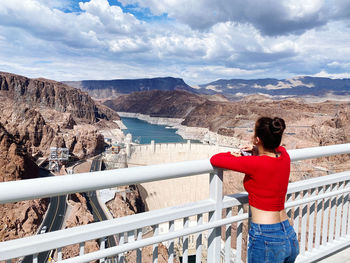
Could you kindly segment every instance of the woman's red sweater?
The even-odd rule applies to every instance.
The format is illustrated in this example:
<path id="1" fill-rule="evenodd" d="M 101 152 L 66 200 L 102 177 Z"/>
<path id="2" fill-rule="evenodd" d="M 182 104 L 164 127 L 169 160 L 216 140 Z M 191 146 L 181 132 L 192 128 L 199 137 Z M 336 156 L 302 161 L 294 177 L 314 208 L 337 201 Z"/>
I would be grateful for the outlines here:
<path id="1" fill-rule="evenodd" d="M 247 156 L 235 157 L 230 152 L 217 154 L 211 157 L 210 161 L 213 166 L 245 173 L 244 181 L 243 181 L 245 189 L 248 193 L 249 204 L 256 208 L 267 211 L 279 211 L 284 209 L 285 198 L 289 181 L 290 167 L 290 158 L 285 148 L 281 146 L 275 150 L 280 153 L 280 157 L 260 156 Z"/>

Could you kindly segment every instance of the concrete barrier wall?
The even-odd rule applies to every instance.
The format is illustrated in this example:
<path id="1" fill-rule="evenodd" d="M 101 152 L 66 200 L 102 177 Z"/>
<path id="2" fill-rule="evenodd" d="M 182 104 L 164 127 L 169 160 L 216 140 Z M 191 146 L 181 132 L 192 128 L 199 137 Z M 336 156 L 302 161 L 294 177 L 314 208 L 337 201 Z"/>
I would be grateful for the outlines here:
<path id="1" fill-rule="evenodd" d="M 187 153 L 191 156 L 202 158 L 208 158 L 212 155 L 219 152 L 232 151 L 233 148 L 221 146 L 204 144 L 197 143 L 193 143 L 187 142 L 189 143 L 167 143 L 155 144 L 155 143 L 140 145 L 132 145 L 130 148 L 129 159 L 134 160 L 137 158 L 141 158 L 144 154 L 146 158 L 147 156 L 151 155 L 168 154 L 166 153 L 172 154 L 172 158 L 177 159 L 176 161 L 180 161 L 183 159 L 178 159 L 176 155 L 180 153 Z M 145 165 L 149 165 L 148 161 Z"/>

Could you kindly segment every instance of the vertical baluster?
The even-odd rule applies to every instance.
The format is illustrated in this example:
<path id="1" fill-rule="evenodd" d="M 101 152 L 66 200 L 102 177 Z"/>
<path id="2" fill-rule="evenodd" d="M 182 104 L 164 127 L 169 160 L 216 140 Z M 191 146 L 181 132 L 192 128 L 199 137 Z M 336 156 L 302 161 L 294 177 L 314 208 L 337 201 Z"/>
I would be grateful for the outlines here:
<path id="1" fill-rule="evenodd" d="M 343 195 L 339 195 L 336 200 L 337 200 L 336 203 L 337 207 L 336 214 L 336 221 L 335 236 L 335 240 L 338 240 L 340 236 L 341 221 L 342 213 Z M 339 182 L 338 190 L 339 189 L 343 189 L 344 187 L 344 182 Z"/>
<path id="2" fill-rule="evenodd" d="M 102 237 L 104 238 L 100 238 L 100 250 L 104 250 L 105 248 L 105 241 L 107 237 Z M 99 261 L 99 263 L 104 263 L 105 262 L 105 258 L 101 258 Z"/>
<path id="3" fill-rule="evenodd" d="M 129 232 L 125 233 L 126 237 L 126 243 L 130 243 L 135 241 L 135 232 L 134 230 L 132 231 L 127 231 Z"/>
<path id="4" fill-rule="evenodd" d="M 202 234 L 201 232 L 196 234 L 196 263 L 201 263 L 202 251 Z M 199 225 L 203 224 L 203 215 L 201 214 L 199 215 L 197 215 L 197 225 Z"/>
<path id="5" fill-rule="evenodd" d="M 153 263 L 157 263 L 158 261 L 158 244 L 154 244 L 153 247 Z M 159 225 L 155 225 L 151 228 L 153 228 L 154 234 L 153 236 L 157 236 L 159 233 Z"/>
<path id="6" fill-rule="evenodd" d="M 348 206 L 348 214 L 347 225 L 348 223 L 347 228 L 347 233 L 349 236 L 350 232 L 350 203 Z M 348 203 L 350 198 L 350 193 L 348 196 Z"/>
<path id="7" fill-rule="evenodd" d="M 242 255 L 241 257 L 242 247 L 242 235 L 243 225 L 243 221 L 239 221 L 238 223 L 237 221 L 237 227 L 236 244 L 236 258 L 235 262 L 238 263 L 242 262 L 241 261 Z M 243 214 L 244 210 L 242 205 L 239 205 L 238 208 L 238 215 Z"/>
<path id="8" fill-rule="evenodd" d="M 307 220 L 307 216 L 308 204 L 306 203 L 301 206 L 301 211 L 302 215 L 301 222 L 301 228 L 300 247 L 300 254 L 303 255 L 305 254 L 306 242 L 306 238 Z M 307 198 L 308 196 L 308 192 L 309 191 L 305 190 L 303 192 L 303 198 Z"/>
<path id="9" fill-rule="evenodd" d="M 183 242 L 183 251 L 182 262 L 184 263 L 188 263 L 188 245 L 189 239 L 188 241 L 188 236 L 185 236 Z M 187 217 L 184 218 L 184 223 L 183 227 L 186 228 L 188 228 L 189 224 L 189 218 Z"/>
<path id="10" fill-rule="evenodd" d="M 328 231 L 328 220 L 329 214 L 330 200 L 331 199 L 327 198 L 325 199 L 324 200 L 324 210 L 323 219 L 322 236 L 322 245 L 325 245 L 327 241 Z M 331 186 L 330 185 L 326 185 L 325 188 L 325 193 L 329 193 L 330 191 Z"/>
<path id="11" fill-rule="evenodd" d="M 80 249 L 79 248 L 80 253 L 79 254 L 80 256 L 85 254 L 84 253 L 85 242 L 81 242 L 79 245 Z"/>
<path id="12" fill-rule="evenodd" d="M 294 212 L 293 221 L 294 222 L 293 226 L 296 233 L 297 237 L 299 236 L 299 216 L 300 210 L 299 206 L 298 206 L 294 208 Z M 298 200 L 300 199 L 300 192 L 296 192 L 295 194 L 295 198 L 293 199 Z"/>
<path id="13" fill-rule="evenodd" d="M 119 239 L 119 243 L 117 244 L 121 245 L 124 244 L 125 240 L 125 233 L 121 233 L 119 234 L 118 235 Z M 119 256 L 118 254 L 118 261 L 119 263 L 123 263 L 124 261 L 124 254 L 120 254 Z"/>
<path id="14" fill-rule="evenodd" d="M 173 263 L 174 261 L 174 240 L 171 240 L 169 243 L 169 250 L 168 248 L 169 254 L 168 259 L 168 263 Z M 173 232 L 174 230 L 174 221 L 170 221 L 169 224 L 169 232 Z"/>
<path id="15" fill-rule="evenodd" d="M 318 200 L 317 203 L 316 221 L 315 238 L 315 248 L 319 248 L 321 239 L 321 229 L 322 225 L 323 209 L 323 200 Z M 324 193 L 324 189 L 322 185 L 321 187 L 318 187 L 318 195 L 322 195 Z"/>
<path id="16" fill-rule="evenodd" d="M 33 256 L 33 260 L 32 263 L 38 263 L 38 254 L 34 254 Z"/>
<path id="17" fill-rule="evenodd" d="M 136 251 L 137 263 L 141 263 L 142 261 L 142 252 L 141 248 L 138 248 Z M 142 229 L 137 229 L 137 238 L 138 242 L 140 240 L 142 240 Z"/>
<path id="18" fill-rule="evenodd" d="M 62 248 L 59 248 L 57 249 L 58 253 L 57 260 L 60 261 L 62 260 Z"/>
<path id="19" fill-rule="evenodd" d="M 311 203 L 309 209 L 309 220 L 308 237 L 308 242 L 307 251 L 311 252 L 313 248 L 313 243 L 314 227 L 315 227 L 314 223 L 315 213 L 315 209 L 316 201 L 315 201 Z M 312 190 L 311 188 L 310 195 L 311 197 L 316 195 L 316 190 L 314 187 Z"/>
<path id="20" fill-rule="evenodd" d="M 348 213 L 349 205 L 349 194 L 348 192 L 344 194 L 343 205 L 343 212 L 342 223 L 341 236 L 344 237 L 346 236 L 347 230 L 346 232 L 347 228 Z M 349 181 L 345 181 L 345 185 L 344 186 L 345 188 L 349 187 L 350 184 Z"/>
<path id="21" fill-rule="evenodd" d="M 219 169 L 214 172 L 210 174 L 210 198 L 216 202 L 216 206 L 214 211 L 209 213 L 209 222 L 214 222 L 221 219 L 222 213 L 222 186 L 223 170 Z M 215 263 L 220 262 L 221 242 L 221 227 L 217 227 L 208 231 L 208 249 L 207 262 Z"/>
<path id="22" fill-rule="evenodd" d="M 229 225 L 226 225 L 225 238 L 225 263 L 229 263 L 231 262 L 231 258 L 230 254 L 231 250 L 231 232 L 232 228 L 230 223 Z M 226 218 L 232 217 L 232 209 L 231 207 L 226 209 Z"/>
<path id="23" fill-rule="evenodd" d="M 135 241 L 135 232 L 133 231 L 128 231 L 127 234 L 127 243 L 129 243 Z"/>
<path id="24" fill-rule="evenodd" d="M 287 194 L 286 201 L 287 203 L 293 200 L 293 194 Z M 287 215 L 290 219 L 291 217 L 292 208 L 289 208 L 285 211 L 287 212 Z"/>
<path id="25" fill-rule="evenodd" d="M 329 235 L 328 242 L 332 242 L 334 240 L 334 236 L 335 220 L 336 203 L 337 197 L 335 196 L 331 198 L 331 208 L 330 215 L 329 228 L 329 232 L 328 237 Z M 332 184 L 332 191 L 338 190 L 337 189 L 337 184 Z"/>

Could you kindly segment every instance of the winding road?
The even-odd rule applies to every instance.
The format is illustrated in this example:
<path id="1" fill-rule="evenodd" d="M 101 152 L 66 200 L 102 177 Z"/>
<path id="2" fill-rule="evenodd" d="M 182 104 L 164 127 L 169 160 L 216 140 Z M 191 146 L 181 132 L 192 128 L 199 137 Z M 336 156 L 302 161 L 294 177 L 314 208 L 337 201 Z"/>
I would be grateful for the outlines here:
<path id="1" fill-rule="evenodd" d="M 95 223 L 96 222 L 103 221 L 108 219 L 105 214 L 105 213 L 100 205 L 99 200 L 98 202 L 96 191 L 91 191 L 93 192 L 89 192 L 83 193 L 87 201 L 87 206 L 89 210 L 93 215 Z M 90 172 L 99 171 L 101 168 L 102 162 L 100 158 L 94 158 L 92 162 L 90 170 Z M 116 246 L 116 242 L 114 236 L 109 236 L 106 241 L 106 248 Z M 114 263 L 114 258 L 113 261 Z"/>
<path id="2" fill-rule="evenodd" d="M 50 197 L 50 204 L 45 218 L 39 231 L 39 234 L 46 232 L 50 232 L 55 231 L 61 229 L 63 224 L 67 206 L 66 199 L 66 195 L 61 196 Z M 38 263 L 46 263 L 49 258 L 50 251 L 45 251 L 47 252 L 42 252 L 38 254 Z M 40 177 L 54 176 L 46 170 L 42 169 L 41 168 L 40 173 Z M 33 255 L 27 256 L 23 259 L 22 263 L 29 263 L 33 262 Z"/>

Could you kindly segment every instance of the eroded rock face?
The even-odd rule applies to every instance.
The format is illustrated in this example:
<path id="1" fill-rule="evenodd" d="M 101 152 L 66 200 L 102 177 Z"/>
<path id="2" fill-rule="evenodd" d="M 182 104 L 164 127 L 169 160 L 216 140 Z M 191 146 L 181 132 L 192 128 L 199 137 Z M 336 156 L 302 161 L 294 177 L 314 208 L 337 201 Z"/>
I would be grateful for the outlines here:
<path id="1" fill-rule="evenodd" d="M 19 238 L 27 236 L 34 235 L 38 229 L 38 227 L 41 223 L 47 209 L 48 205 L 48 199 L 42 199 L 40 200 L 34 200 L 18 202 L 11 204 L 0 204 L 0 214 L 2 215 L 0 219 L 1 228 L 0 233 L 0 242 Z"/>
<path id="2" fill-rule="evenodd" d="M 121 217 L 138 213 L 144 212 L 145 210 L 144 204 L 141 198 L 141 196 L 138 190 L 135 185 L 132 185 L 125 187 L 125 194 L 116 194 L 115 198 L 107 203 L 107 206 L 111 212 L 114 218 Z"/>
<path id="3" fill-rule="evenodd" d="M 81 91 L 81 90 L 70 87 L 62 83 L 45 79 L 31 79 L 17 75 L 8 73 L 0 72 L 0 91 L 15 102 L 21 104 L 26 104 L 32 107 L 38 106 L 53 109 L 60 113 L 68 112 L 72 114 L 72 116 L 80 119 L 84 119 L 91 123 L 95 123 L 100 119 L 118 120 L 119 116 L 115 113 L 103 107 L 99 107 L 91 98 L 87 93 Z"/>
<path id="4" fill-rule="evenodd" d="M 120 120 L 119 116 L 114 112 L 105 106 L 94 102 L 86 93 L 55 81 L 43 79 L 29 79 L 25 77 L 7 73 L 0 72 L 0 106 L 2 110 L 0 117 L 0 121 L 10 134 L 14 135 L 19 142 L 23 143 L 29 152 L 34 156 L 44 156 L 49 154 L 49 147 L 67 147 L 76 153 L 79 158 L 83 158 L 100 151 L 103 138 L 95 132 L 91 132 L 92 128 L 88 128 L 89 132 L 81 132 L 82 136 L 76 135 L 73 127 L 81 125 L 96 124 L 101 120 L 105 122 L 112 120 Z"/>
<path id="5" fill-rule="evenodd" d="M 24 145 L 16 140 L 15 137 L 8 133 L 0 122 L 0 181 L 9 181 L 34 178 L 38 177 L 38 173 L 39 171 L 37 166 L 32 159 L 28 154 L 26 149 Z"/>
<path id="6" fill-rule="evenodd" d="M 125 112 L 141 113 L 155 117 L 183 118 L 194 108 L 205 101 L 205 99 L 197 95 L 184 91 L 164 91 L 154 90 L 152 91 L 135 92 L 129 95 L 120 96 L 117 99 L 105 101 L 104 104 L 105 105 L 116 111 Z"/>
<path id="7" fill-rule="evenodd" d="M 96 128 L 90 125 L 81 125 L 79 126 L 74 126 L 72 137 L 75 139 L 69 148 L 71 148 L 73 154 L 79 158 L 82 158 L 86 156 L 92 156 L 101 153 L 104 149 L 104 136 L 99 133 Z"/>
<path id="8" fill-rule="evenodd" d="M 8 107 L 0 118 L 0 123 L 4 123 L 4 125 L 10 134 L 14 134 L 14 137 L 34 156 L 48 156 L 50 151 L 50 147 L 67 147 L 72 155 L 73 154 L 79 158 L 85 158 L 102 152 L 104 145 L 104 137 L 100 134 L 95 126 L 90 124 L 76 124 L 71 114 L 65 114 L 56 118 L 57 123 L 49 123 L 46 121 L 41 113 L 34 109 L 30 109 L 26 107 L 22 108 L 19 106 L 18 108 Z M 8 103 L 0 102 L 0 106 L 10 105 L 9 101 L 6 102 Z M 47 110 L 44 114 L 48 116 Z"/>
<path id="9" fill-rule="evenodd" d="M 2 226 L 0 230 L 0 241 L 5 241 L 22 237 L 35 234 L 47 209 L 48 204 L 48 200 L 44 199 L 39 200 L 34 200 L 5 204 L 0 204 L 0 225 Z M 27 152 L 25 146 L 21 143 L 17 141 L 15 137 L 8 133 L 0 122 L 0 182 L 34 178 L 38 177 L 39 169 Z"/>
<path id="10" fill-rule="evenodd" d="M 72 208 L 66 222 L 66 228 L 77 227 L 75 226 L 85 225 L 94 222 L 93 216 L 87 208 L 86 203 L 86 199 L 82 195 L 77 193 L 78 194 L 72 194 L 69 203 Z M 63 259 L 65 259 L 78 256 L 80 251 L 79 244 L 76 244 L 71 246 L 65 247 L 62 250 L 62 255 Z M 99 245 L 97 241 L 93 240 L 85 242 L 84 253 L 88 253 L 93 252 L 99 250 Z M 99 261 L 94 261 L 97 262 Z"/>

